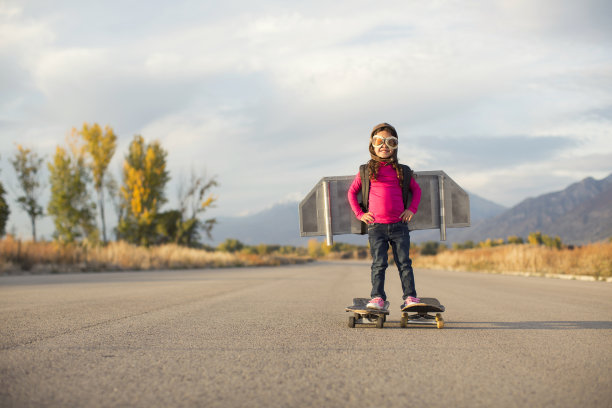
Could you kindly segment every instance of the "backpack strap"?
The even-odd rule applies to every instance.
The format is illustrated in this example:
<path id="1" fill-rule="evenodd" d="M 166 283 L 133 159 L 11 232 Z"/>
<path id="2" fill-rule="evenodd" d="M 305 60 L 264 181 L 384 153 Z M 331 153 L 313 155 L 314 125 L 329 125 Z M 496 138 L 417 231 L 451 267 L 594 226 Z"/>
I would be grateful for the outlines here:
<path id="1" fill-rule="evenodd" d="M 413 172 L 409 166 L 401 164 L 403 179 L 402 188 L 402 192 L 404 207 L 406 210 L 410 204 L 412 200 L 412 192 L 410 188 L 410 183 L 413 176 Z"/>
<path id="2" fill-rule="evenodd" d="M 363 211 L 366 212 L 368 211 L 369 199 L 369 190 L 370 186 L 369 169 L 367 164 L 361 164 L 359 170 L 362 187 L 362 201 L 361 206 Z"/>
<path id="3" fill-rule="evenodd" d="M 362 211 L 367 212 L 369 203 L 369 190 L 370 186 L 369 171 L 367 164 L 361 164 L 359 170 L 362 187 L 362 198 L 361 207 Z M 366 223 L 362 221 L 361 224 L 361 234 L 363 235 L 368 233 L 368 227 Z"/>

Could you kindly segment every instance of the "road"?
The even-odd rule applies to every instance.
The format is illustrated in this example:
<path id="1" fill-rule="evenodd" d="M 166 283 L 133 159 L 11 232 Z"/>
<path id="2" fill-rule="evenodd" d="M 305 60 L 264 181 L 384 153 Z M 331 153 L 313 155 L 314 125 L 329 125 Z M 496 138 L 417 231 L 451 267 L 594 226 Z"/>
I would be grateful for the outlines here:
<path id="1" fill-rule="evenodd" d="M 369 264 L 350 261 L 309 264 L 289 267 L 0 277 L 0 407 L 261 407 L 451 407 L 612 407 L 612 284 L 607 283 L 427 270 L 415 270 L 418 295 L 439 298 L 446 308 L 444 329 L 399 326 L 401 293 L 396 268 L 389 268 L 387 290 L 392 311 L 383 330 L 372 327 L 348 328 L 345 308 L 353 298 L 369 295 Z"/>

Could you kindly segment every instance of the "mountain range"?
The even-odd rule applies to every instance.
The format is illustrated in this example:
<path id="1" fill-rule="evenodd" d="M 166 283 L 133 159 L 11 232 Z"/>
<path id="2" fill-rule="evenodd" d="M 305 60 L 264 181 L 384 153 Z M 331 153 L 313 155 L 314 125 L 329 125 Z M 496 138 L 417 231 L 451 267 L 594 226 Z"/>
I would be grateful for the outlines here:
<path id="1" fill-rule="evenodd" d="M 487 238 L 506 238 L 512 235 L 525 237 L 531 232 L 539 231 L 548 235 L 561 237 L 562 241 L 569 244 L 581 244 L 598 241 L 612 237 L 612 173 L 601 181 L 590 177 L 570 185 L 564 190 L 526 199 L 517 205 L 494 217 L 472 223 L 472 227 L 460 232 L 456 238 L 463 241 L 470 239 L 477 242 Z"/>
<path id="2" fill-rule="evenodd" d="M 548 235 L 561 237 L 563 242 L 569 244 L 582 244 L 606 239 L 612 236 L 612 173 L 601 181 L 590 177 L 569 186 L 564 190 L 546 194 L 533 198 L 529 198 L 510 208 L 505 207 L 474 194 L 470 194 L 471 228 L 447 229 L 447 243 L 471 241 L 477 242 L 492 238 L 506 238 L 513 235 L 525 238 L 532 232 L 538 231 Z M 248 245 L 263 243 L 301 246 L 306 244 L 310 238 L 299 236 L 298 201 L 274 205 L 270 208 L 251 215 L 236 217 L 219 217 L 213 232 L 213 240 L 212 245 L 216 245 L 228 238 L 235 238 Z M 435 230 L 413 231 L 411 238 L 416 242 L 439 240 L 439 231 Z M 333 237 L 335 241 L 366 245 L 368 236 L 353 235 L 341 235 Z"/>

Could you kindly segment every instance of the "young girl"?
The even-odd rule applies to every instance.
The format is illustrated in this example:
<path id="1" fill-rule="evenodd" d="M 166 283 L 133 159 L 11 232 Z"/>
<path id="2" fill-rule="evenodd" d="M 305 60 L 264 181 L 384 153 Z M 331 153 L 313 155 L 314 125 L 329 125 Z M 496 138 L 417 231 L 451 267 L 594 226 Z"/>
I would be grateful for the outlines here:
<path id="1" fill-rule="evenodd" d="M 409 256 L 410 238 L 407 224 L 417 211 L 421 196 L 420 186 L 410 174 L 405 174 L 397 160 L 398 136 L 394 127 L 386 123 L 381 123 L 373 128 L 370 139 L 369 150 L 371 159 L 367 164 L 370 176 L 369 208 L 362 210 L 358 201 L 357 195 L 362 189 L 361 177 L 358 173 L 348 190 L 348 199 L 352 209 L 358 219 L 368 224 L 368 234 L 372 258 L 371 275 L 372 286 L 371 299 L 366 307 L 376 309 L 383 309 L 386 298 L 384 290 L 385 272 L 388 265 L 388 248 L 390 243 L 401 280 L 404 301 L 402 308 L 421 301 L 417 297 L 411 260 Z M 411 177 L 409 186 L 413 197 L 409 203 L 404 203 L 402 191 L 402 182 L 404 177 Z"/>

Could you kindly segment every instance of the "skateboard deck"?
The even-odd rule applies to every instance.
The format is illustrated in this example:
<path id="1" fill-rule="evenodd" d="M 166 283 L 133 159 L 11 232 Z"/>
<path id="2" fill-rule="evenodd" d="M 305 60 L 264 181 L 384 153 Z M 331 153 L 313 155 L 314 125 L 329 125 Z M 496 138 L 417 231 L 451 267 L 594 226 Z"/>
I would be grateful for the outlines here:
<path id="1" fill-rule="evenodd" d="M 420 303 L 415 304 L 402 308 L 402 316 L 400 322 L 400 327 L 407 327 L 408 324 L 430 325 L 434 325 L 441 329 L 444 325 L 444 320 L 441 314 L 445 311 L 445 307 L 435 298 L 421 298 Z M 429 314 L 431 313 L 435 313 L 435 315 Z"/>
<path id="2" fill-rule="evenodd" d="M 389 302 L 385 302 L 385 306 L 384 309 L 368 309 L 366 306 L 370 299 L 368 298 L 353 298 L 353 305 L 346 307 L 345 311 L 354 313 L 349 317 L 348 324 L 349 327 L 354 328 L 356 324 L 376 324 L 376 328 L 383 328 L 386 317 L 389 313 Z"/>

